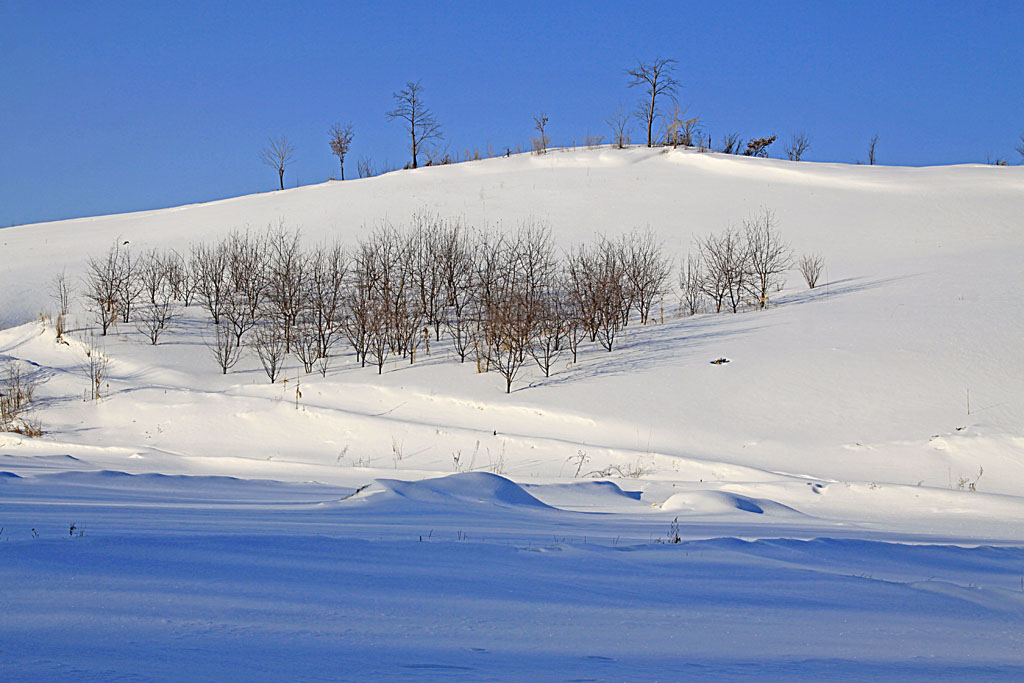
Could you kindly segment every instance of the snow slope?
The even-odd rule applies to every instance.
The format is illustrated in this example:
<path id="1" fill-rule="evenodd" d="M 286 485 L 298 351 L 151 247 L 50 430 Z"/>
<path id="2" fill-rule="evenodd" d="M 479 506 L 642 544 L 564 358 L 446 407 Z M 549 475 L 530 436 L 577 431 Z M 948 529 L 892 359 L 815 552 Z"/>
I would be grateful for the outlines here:
<path id="1" fill-rule="evenodd" d="M 256 678 L 349 678 L 386 677 L 680 678 L 701 673 L 734 677 L 935 677 L 1021 677 L 1024 516 L 1024 242 L 1024 168 L 973 166 L 913 169 L 760 160 L 678 150 L 563 150 L 425 169 L 158 211 L 0 229 L 0 322 L 0 356 L 30 362 L 40 377 L 42 439 L 0 434 L 0 581 L 8 607 L 0 618 L 0 653 L 18 677 L 223 678 L 242 662 Z M 695 237 L 739 222 L 763 206 L 773 209 L 794 249 L 824 254 L 828 283 L 808 292 L 794 272 L 767 312 L 678 318 L 668 301 L 663 325 L 631 326 L 615 353 L 586 347 L 575 366 L 561 362 L 549 379 L 530 368 L 506 397 L 501 379 L 454 361 L 444 342 L 414 366 L 391 360 L 381 377 L 344 355 L 325 379 L 288 368 L 288 384 L 270 385 L 252 357 L 222 377 L 203 343 L 203 313 L 191 309 L 154 348 L 128 325 L 101 342 L 112 363 L 108 396 L 85 403 L 81 361 L 91 330 L 78 314 L 69 346 L 54 344 L 52 328 L 31 319 L 49 308 L 46 283 L 62 266 L 73 279 L 115 240 L 180 249 L 238 228 L 284 222 L 313 242 L 337 237 L 350 244 L 382 218 L 401 224 L 417 209 L 509 226 L 530 217 L 548 220 L 560 245 L 650 225 L 678 258 Z M 180 645 L 157 656 L 158 642 Z M 81 643 L 65 653 L 55 643 Z"/>

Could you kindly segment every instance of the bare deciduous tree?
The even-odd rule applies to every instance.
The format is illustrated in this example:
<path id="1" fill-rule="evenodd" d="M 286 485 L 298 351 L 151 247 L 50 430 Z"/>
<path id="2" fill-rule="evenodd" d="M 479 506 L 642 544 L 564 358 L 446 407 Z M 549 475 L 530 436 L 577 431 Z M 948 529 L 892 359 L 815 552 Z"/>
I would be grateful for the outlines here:
<path id="1" fill-rule="evenodd" d="M 289 143 L 286 137 L 283 135 L 279 138 L 270 138 L 261 151 L 259 157 L 264 164 L 273 168 L 278 172 L 279 176 L 280 190 L 284 189 L 283 177 L 287 165 L 293 161 L 294 146 Z"/>
<path id="2" fill-rule="evenodd" d="M 213 332 L 213 340 L 207 340 L 206 344 L 224 375 L 237 364 L 241 356 L 242 348 L 234 332 L 225 325 L 215 325 Z"/>
<path id="3" fill-rule="evenodd" d="M 338 157 L 340 169 L 340 180 L 344 181 L 344 164 L 345 158 L 350 149 L 354 134 L 352 123 L 350 123 L 343 126 L 340 124 L 333 125 L 329 132 L 329 143 L 333 154 Z"/>
<path id="4" fill-rule="evenodd" d="M 789 160 L 794 161 L 800 161 L 803 155 L 809 150 L 810 146 L 809 138 L 804 131 L 793 135 L 790 141 L 785 147 L 785 151 Z"/>
<path id="5" fill-rule="evenodd" d="M 683 315 L 691 316 L 702 312 L 704 308 L 705 295 L 703 290 L 704 272 L 699 256 L 690 253 L 685 260 L 680 263 L 678 280 L 680 295 L 680 307 Z"/>
<path id="6" fill-rule="evenodd" d="M 545 129 L 549 119 L 543 112 L 539 115 L 533 117 L 535 123 L 534 127 L 540 134 L 532 138 L 531 143 L 533 152 L 538 155 L 546 153 L 547 147 L 550 141 Z"/>
<path id="7" fill-rule="evenodd" d="M 737 155 L 741 153 L 742 139 L 738 133 L 730 133 L 730 134 L 723 136 L 721 151 L 726 154 L 732 154 Z"/>
<path id="8" fill-rule="evenodd" d="M 744 232 L 751 276 L 749 286 L 759 309 L 767 308 L 770 290 L 779 284 L 779 277 L 792 266 L 791 248 L 782 240 L 777 227 L 778 223 L 773 211 L 763 207 L 759 214 L 744 222 Z"/>
<path id="9" fill-rule="evenodd" d="M 614 146 L 619 149 L 623 149 L 630 144 L 630 129 L 629 124 L 631 117 L 624 105 L 620 105 L 618 109 L 604 120 L 612 130 L 612 141 Z"/>
<path id="10" fill-rule="evenodd" d="M 152 344 L 156 345 L 161 334 L 177 311 L 172 291 L 167 278 L 168 269 L 166 256 L 152 249 L 142 257 L 138 265 L 138 278 L 145 297 L 145 301 L 136 317 L 136 326 L 139 331 L 146 335 Z"/>
<path id="11" fill-rule="evenodd" d="M 253 332 L 250 344 L 260 361 L 271 383 L 276 382 L 282 370 L 284 361 L 287 354 L 286 345 L 286 334 L 275 322 L 268 322 L 257 327 Z"/>
<path id="12" fill-rule="evenodd" d="M 123 254 L 120 243 L 116 242 L 102 258 L 88 258 L 84 296 L 101 329 L 101 334 L 105 337 L 110 326 L 116 322 L 121 306 L 121 296 L 127 276 Z"/>
<path id="13" fill-rule="evenodd" d="M 824 264 L 824 260 L 822 256 L 818 254 L 803 254 L 798 261 L 798 269 L 810 289 L 814 289 L 822 271 Z"/>
<path id="14" fill-rule="evenodd" d="M 1020 136 L 1020 141 L 1015 148 L 1021 157 L 1021 163 L 1024 164 L 1024 132 Z"/>
<path id="15" fill-rule="evenodd" d="M 413 82 L 406 82 L 405 88 L 392 94 L 397 106 L 386 114 L 387 118 L 391 120 L 398 119 L 404 122 L 410 137 L 412 158 L 411 165 L 413 169 L 418 168 L 418 156 L 423 145 L 430 140 L 443 138 L 440 127 L 431 111 L 422 100 L 423 89 L 419 81 Z"/>
<path id="16" fill-rule="evenodd" d="M 230 293 L 230 284 L 228 278 L 228 251 L 224 243 L 211 245 L 201 243 L 192 246 L 191 268 L 201 305 L 206 309 L 215 325 L 220 324 L 226 300 Z"/>
<path id="17" fill-rule="evenodd" d="M 879 135 L 876 133 L 872 138 L 869 143 L 868 150 L 868 165 L 873 165 L 877 162 L 876 150 L 879 139 Z"/>
<path id="18" fill-rule="evenodd" d="M 646 63 L 638 60 L 634 67 L 626 70 L 626 74 L 630 77 L 629 87 L 641 86 L 646 96 L 637 105 L 637 116 L 647 125 L 647 146 L 651 147 L 653 143 L 653 124 L 657 114 L 657 100 L 660 95 L 675 95 L 680 84 L 673 76 L 677 60 L 673 59 L 658 58 Z"/>
<path id="19" fill-rule="evenodd" d="M 654 302 L 666 292 L 666 287 L 671 271 L 670 259 L 664 255 L 662 245 L 650 228 L 643 230 L 634 230 L 622 238 L 619 257 L 622 262 L 624 275 L 628 288 L 628 294 L 631 304 L 637 311 L 640 317 L 641 324 L 646 325 Z"/>
<path id="20" fill-rule="evenodd" d="M 714 303 L 716 312 L 720 312 L 727 302 L 734 313 L 738 311 L 750 278 L 750 266 L 749 251 L 742 233 L 732 226 L 719 235 L 709 235 L 698 242 L 701 260 L 705 267 L 704 292 Z"/>

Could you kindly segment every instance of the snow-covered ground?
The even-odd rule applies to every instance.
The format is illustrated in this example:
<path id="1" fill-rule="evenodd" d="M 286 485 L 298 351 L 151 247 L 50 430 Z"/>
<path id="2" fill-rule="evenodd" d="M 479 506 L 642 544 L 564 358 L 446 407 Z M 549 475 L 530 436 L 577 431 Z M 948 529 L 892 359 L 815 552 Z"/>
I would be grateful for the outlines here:
<path id="1" fill-rule="evenodd" d="M 40 377 L 41 439 L 0 433 L 0 653 L 5 679 L 254 678 L 678 679 L 693 676 L 1020 679 L 1024 674 L 1024 297 L 1024 169 L 982 166 L 913 169 L 784 162 L 673 150 L 561 150 L 397 173 L 193 206 L 0 230 L 0 357 L 25 360 Z M 383 218 L 400 224 L 418 209 L 506 227 L 530 217 L 546 220 L 560 246 L 649 225 L 679 259 L 695 237 L 739 222 L 764 206 L 773 209 L 794 249 L 824 254 L 827 283 L 809 292 L 794 271 L 768 311 L 680 318 L 667 300 L 664 324 L 630 325 L 619 350 L 585 347 L 574 366 L 561 362 L 549 378 L 530 368 L 506 396 L 501 378 L 457 363 L 444 342 L 416 364 L 390 360 L 381 377 L 346 353 L 324 379 L 289 364 L 286 383 L 270 385 L 252 357 L 223 377 L 204 344 L 204 314 L 191 308 L 153 348 L 130 324 L 100 341 L 77 314 L 67 346 L 37 316 L 52 309 L 46 283 L 63 267 L 74 281 L 87 257 L 125 240 L 135 249 L 174 247 L 280 221 L 300 229 L 308 243 L 338 237 L 350 244 Z M 83 355 L 91 340 L 111 359 L 109 389 L 100 402 L 84 401 Z M 640 477 L 586 477 L 613 466 Z"/>

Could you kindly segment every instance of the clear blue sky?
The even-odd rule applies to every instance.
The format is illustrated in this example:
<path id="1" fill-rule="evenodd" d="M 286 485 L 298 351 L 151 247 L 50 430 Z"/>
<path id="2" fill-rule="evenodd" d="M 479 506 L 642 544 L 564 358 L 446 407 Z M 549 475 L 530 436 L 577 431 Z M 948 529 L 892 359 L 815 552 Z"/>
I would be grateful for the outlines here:
<path id="1" fill-rule="evenodd" d="M 780 136 L 770 155 L 782 156 L 784 139 L 805 130 L 813 143 L 806 159 L 849 162 L 866 159 L 867 142 L 877 131 L 879 163 L 922 165 L 1021 159 L 1014 149 L 1024 128 L 1024 2 L 560 2 L 198 2 L 63 2 L 0 0 L 0 133 L 4 139 L 0 175 L 0 226 L 176 205 L 275 189 L 276 173 L 257 159 L 268 136 L 286 134 L 298 149 L 285 177 L 286 186 L 319 182 L 338 172 L 326 140 L 331 123 L 352 121 L 356 134 L 345 176 L 355 177 L 358 157 L 401 167 L 408 157 L 402 126 L 385 118 L 393 93 L 410 80 L 420 80 L 452 152 L 527 144 L 534 114 L 544 110 L 556 145 L 607 132 L 603 119 L 620 103 L 632 104 L 638 93 L 628 89 L 624 70 L 639 58 L 670 57 L 679 60 L 680 99 L 718 141 L 724 133 Z"/>

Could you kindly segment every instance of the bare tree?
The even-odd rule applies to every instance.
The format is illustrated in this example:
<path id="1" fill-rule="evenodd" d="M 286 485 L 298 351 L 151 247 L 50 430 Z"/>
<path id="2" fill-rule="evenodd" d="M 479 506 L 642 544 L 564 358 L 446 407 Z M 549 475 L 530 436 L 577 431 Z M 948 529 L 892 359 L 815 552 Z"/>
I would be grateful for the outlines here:
<path id="1" fill-rule="evenodd" d="M 37 374 L 32 374 L 23 369 L 21 362 L 16 360 L 11 360 L 6 364 L 3 374 L 0 378 L 0 431 L 13 431 L 31 436 L 42 435 L 38 424 L 34 424 L 26 417 L 26 413 L 30 408 L 40 381 Z"/>
<path id="2" fill-rule="evenodd" d="M 222 370 L 223 375 L 236 365 L 241 356 L 242 348 L 234 332 L 225 325 L 216 325 L 213 331 L 214 337 L 212 341 L 207 340 L 206 344 L 218 365 Z"/>
<path id="3" fill-rule="evenodd" d="M 778 136 L 763 137 L 749 140 L 743 155 L 754 157 L 765 158 L 768 156 L 768 147 L 775 142 Z"/>
<path id="4" fill-rule="evenodd" d="M 304 305 L 304 291 L 307 266 L 301 243 L 301 231 L 287 229 L 282 222 L 269 234 L 268 273 L 264 302 L 267 316 L 279 325 L 286 353 L 291 353 L 291 333 Z"/>
<path id="5" fill-rule="evenodd" d="M 641 86 L 646 96 L 637 105 L 637 116 L 647 125 L 647 146 L 651 147 L 653 143 L 653 124 L 657 114 L 657 100 L 660 95 L 675 95 L 680 84 L 673 76 L 678 61 L 674 59 L 657 58 L 647 63 L 638 60 L 634 67 L 626 70 L 626 74 L 630 77 L 629 87 Z"/>
<path id="6" fill-rule="evenodd" d="M 136 317 L 136 326 L 139 331 L 145 334 L 153 345 L 157 345 L 159 337 L 177 311 L 172 291 L 167 276 L 167 257 L 154 249 L 142 256 L 138 265 L 138 279 L 145 295 L 145 301 Z"/>
<path id="7" fill-rule="evenodd" d="M 271 383 L 276 382 L 282 370 L 284 361 L 287 354 L 286 341 L 286 334 L 275 322 L 268 322 L 257 327 L 254 331 L 250 344 L 260 361 Z"/>
<path id="8" fill-rule="evenodd" d="M 341 175 L 339 179 L 344 180 L 344 160 L 350 149 L 354 134 L 353 127 L 351 123 L 345 125 L 337 124 L 333 125 L 329 132 L 330 137 L 329 141 L 332 153 L 339 158 L 340 171 Z"/>
<path id="9" fill-rule="evenodd" d="M 735 314 L 738 310 L 751 277 L 750 256 L 748 246 L 742 233 L 732 226 L 719 235 L 709 235 L 698 243 L 702 261 L 707 276 L 704 280 L 704 291 L 712 300 L 718 313 L 727 302 Z"/>
<path id="10" fill-rule="evenodd" d="M 372 159 L 364 156 L 357 161 L 357 173 L 359 178 L 368 178 L 375 175 L 375 171 Z"/>
<path id="11" fill-rule="evenodd" d="M 189 262 L 178 252 L 172 250 L 168 253 L 165 261 L 167 270 L 166 275 L 174 297 L 186 307 L 190 306 L 197 289 L 197 281 Z"/>
<path id="12" fill-rule="evenodd" d="M 773 211 L 763 207 L 759 214 L 744 222 L 744 235 L 746 242 L 750 271 L 749 289 L 756 300 L 759 310 L 767 307 L 770 289 L 780 284 L 780 276 L 792 266 L 792 253 L 789 245 L 782 240 L 777 227 L 778 223 Z"/>
<path id="13" fill-rule="evenodd" d="M 534 153 L 539 155 L 545 153 L 550 140 L 545 131 L 548 121 L 548 117 L 543 112 L 538 116 L 534 116 L 535 128 L 540 134 L 532 138 L 531 142 Z"/>
<path id="14" fill-rule="evenodd" d="M 228 249 L 224 243 L 211 245 L 200 243 L 192 246 L 191 268 L 201 305 L 206 309 L 215 325 L 219 325 L 225 304 L 230 292 L 230 283 L 228 277 Z"/>
<path id="15" fill-rule="evenodd" d="M 619 149 L 623 149 L 630 144 L 630 129 L 629 124 L 631 117 L 624 105 L 620 105 L 618 109 L 604 120 L 612 128 L 612 140 L 615 147 Z"/>
<path id="16" fill-rule="evenodd" d="M 106 384 L 109 360 L 102 351 L 88 341 L 84 350 L 85 357 L 81 365 L 82 369 L 86 374 L 89 382 L 88 398 L 97 402 L 101 397 L 103 389 L 110 385 Z"/>
<path id="17" fill-rule="evenodd" d="M 685 261 L 680 262 L 678 281 L 680 293 L 680 306 L 682 314 L 689 316 L 703 312 L 705 297 L 703 286 L 705 277 L 699 255 L 689 253 Z"/>
<path id="18" fill-rule="evenodd" d="M 72 296 L 71 289 L 71 285 L 66 275 L 66 271 L 62 269 L 51 281 L 50 290 L 50 295 L 57 307 L 57 316 L 67 316 L 70 311 L 70 305 Z"/>
<path id="19" fill-rule="evenodd" d="M 664 255 L 662 245 L 657 239 L 654 233 L 649 228 L 645 230 L 634 230 L 622 238 L 619 257 L 622 262 L 624 275 L 628 288 L 628 294 L 631 304 L 637 310 L 642 325 L 648 324 L 650 311 L 655 300 L 666 292 L 671 268 L 670 259 Z"/>
<path id="20" fill-rule="evenodd" d="M 283 177 L 287 165 L 293 161 L 294 146 L 289 143 L 286 137 L 283 135 L 279 138 L 270 138 L 261 151 L 259 157 L 264 164 L 273 168 L 278 172 L 279 176 L 280 190 L 284 189 Z"/>
<path id="21" fill-rule="evenodd" d="M 337 242 L 332 245 L 318 248 L 311 255 L 306 283 L 307 319 L 312 325 L 316 334 L 316 358 L 321 375 L 326 376 L 330 360 L 331 352 L 341 332 L 344 313 L 344 289 L 349 266 L 347 257 L 341 245 Z"/>
<path id="22" fill-rule="evenodd" d="M 872 138 L 869 143 L 868 150 L 868 165 L 874 165 L 877 160 L 876 154 L 876 150 L 879 139 L 879 135 L 876 133 Z"/>
<path id="23" fill-rule="evenodd" d="M 101 334 L 105 336 L 110 326 L 116 322 L 121 305 L 121 297 L 123 289 L 123 282 L 127 277 L 123 255 L 120 243 L 116 241 L 102 258 L 88 257 L 84 296 L 101 329 Z"/>
<path id="24" fill-rule="evenodd" d="M 804 153 L 808 151 L 810 147 L 809 139 L 805 132 L 801 132 L 793 135 L 790 141 L 785 147 L 785 151 L 789 160 L 794 161 L 800 161 Z"/>
<path id="25" fill-rule="evenodd" d="M 730 134 L 723 136 L 721 151 L 726 154 L 732 154 L 737 155 L 741 153 L 742 139 L 738 133 L 730 133 Z"/>
<path id="26" fill-rule="evenodd" d="M 1021 163 L 1024 164 L 1024 133 L 1022 133 L 1020 137 L 1020 141 L 1015 148 L 1018 153 L 1020 154 L 1021 158 Z"/>
<path id="27" fill-rule="evenodd" d="M 803 254 L 798 261 L 798 269 L 808 285 L 809 289 L 814 289 L 822 271 L 824 263 L 823 257 L 818 254 Z"/>
<path id="28" fill-rule="evenodd" d="M 394 109 L 385 114 L 389 120 L 399 119 L 405 123 L 410 138 L 412 159 L 411 166 L 414 169 L 418 167 L 418 156 L 423 145 L 433 139 L 443 138 L 440 127 L 431 111 L 422 100 L 423 89 L 419 81 L 413 82 L 406 82 L 405 88 L 393 94 L 396 105 Z"/>

